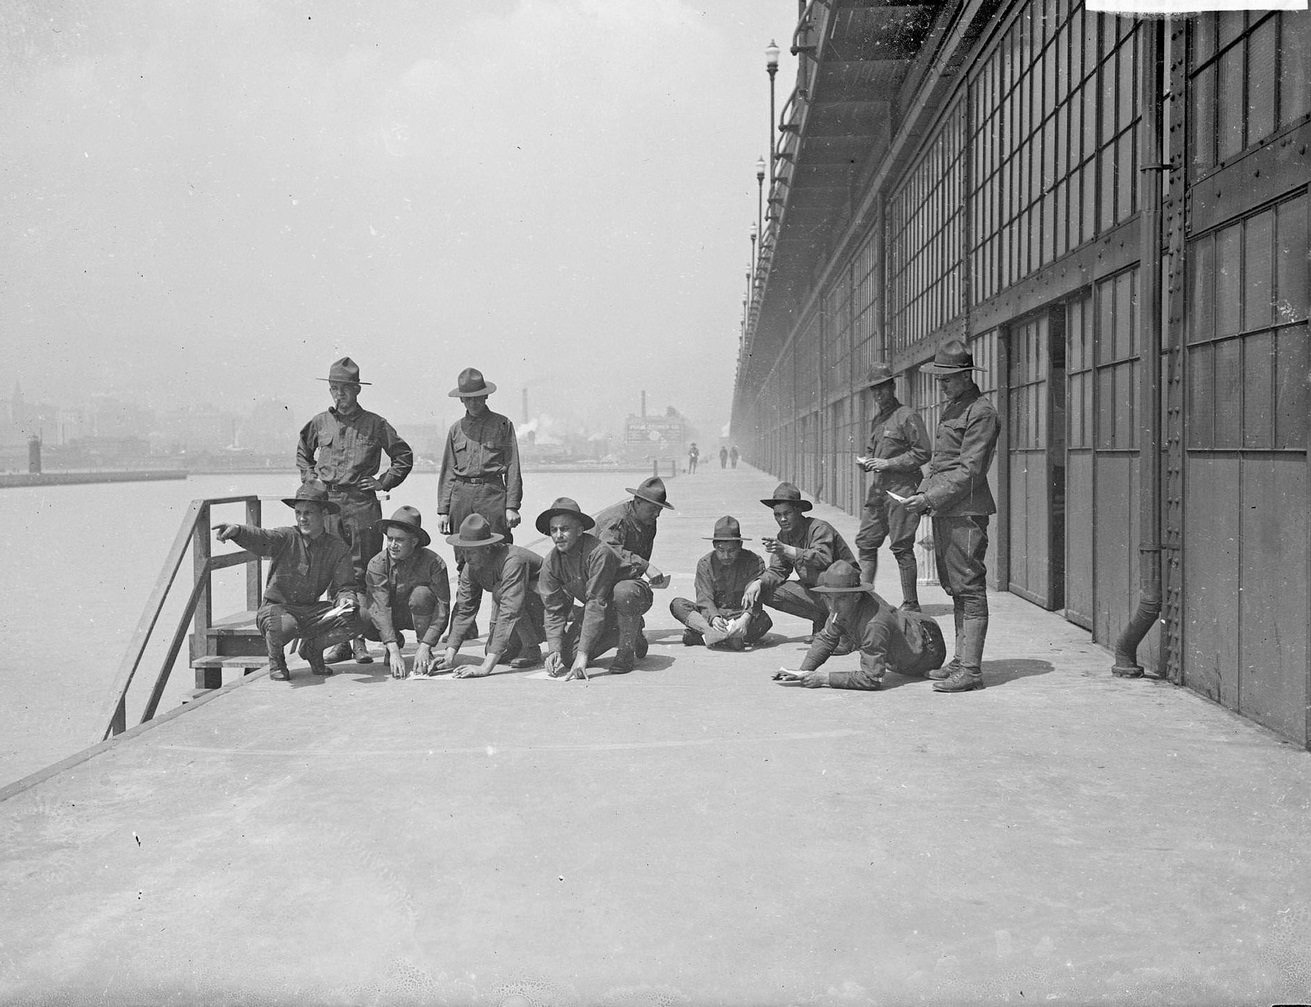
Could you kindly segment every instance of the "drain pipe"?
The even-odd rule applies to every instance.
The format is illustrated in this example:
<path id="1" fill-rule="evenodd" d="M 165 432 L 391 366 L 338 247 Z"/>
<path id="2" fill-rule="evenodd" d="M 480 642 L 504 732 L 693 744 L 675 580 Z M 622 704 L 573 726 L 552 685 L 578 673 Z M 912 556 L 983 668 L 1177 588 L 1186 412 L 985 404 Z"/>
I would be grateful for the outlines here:
<path id="1" fill-rule="evenodd" d="M 1143 370 L 1139 405 L 1140 423 L 1139 483 L 1140 487 L 1140 537 L 1139 554 L 1141 593 L 1137 608 L 1116 642 L 1113 676 L 1131 678 L 1143 677 L 1144 670 L 1137 658 L 1137 647 L 1159 618 L 1162 606 L 1162 582 L 1160 508 L 1162 479 L 1161 460 L 1161 389 L 1162 367 L 1161 311 L 1162 305 L 1161 258 L 1162 172 L 1170 169 L 1168 164 L 1150 163 L 1139 167 L 1140 243 L 1140 281 L 1142 293 L 1139 315 L 1139 342 Z M 1161 36 L 1167 23 L 1165 19 L 1143 21 L 1143 61 L 1140 71 L 1141 93 L 1145 98 L 1142 108 L 1140 158 L 1158 158 L 1162 155 L 1161 130 L 1162 95 Z"/>

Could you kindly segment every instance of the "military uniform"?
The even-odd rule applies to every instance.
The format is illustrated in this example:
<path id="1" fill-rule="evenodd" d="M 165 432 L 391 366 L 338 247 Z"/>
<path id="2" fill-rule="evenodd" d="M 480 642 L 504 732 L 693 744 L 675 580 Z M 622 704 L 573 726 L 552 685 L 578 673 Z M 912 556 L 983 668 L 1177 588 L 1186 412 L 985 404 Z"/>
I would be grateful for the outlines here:
<path id="1" fill-rule="evenodd" d="M 368 602 L 363 615 L 370 627 L 364 632 L 367 638 L 380 641 L 385 645 L 399 642 L 397 631 L 408 628 L 414 631 L 418 642 L 434 648 L 445 630 L 450 616 L 450 589 L 446 564 L 440 556 L 426 548 L 418 548 L 405 560 L 395 561 L 385 547 L 370 561 L 366 574 Z"/>
<path id="2" fill-rule="evenodd" d="M 572 552 L 563 553 L 555 547 L 545 556 L 539 576 L 538 587 L 543 602 L 545 633 L 549 651 L 562 655 L 567 666 L 579 650 L 590 660 L 619 644 L 619 620 L 621 616 L 640 617 L 647 609 L 626 604 L 622 612 L 614 603 L 615 584 L 640 578 L 642 572 L 621 557 L 617 551 L 592 534 L 584 532 Z M 581 612 L 572 605 L 575 600 L 582 604 Z"/>
<path id="3" fill-rule="evenodd" d="M 689 615 L 699 613 L 709 624 L 718 617 L 730 621 L 738 618 L 746 611 L 742 598 L 745 588 L 752 582 L 761 578 L 765 570 L 764 560 L 751 550 L 742 549 L 730 564 L 723 563 L 714 551 L 699 558 L 695 575 L 695 601 L 679 597 L 670 602 L 670 613 L 689 630 L 684 635 L 684 643 L 702 643 L 702 632 L 689 625 Z M 772 619 L 757 607 L 749 619 L 742 643 L 753 644 L 772 627 Z"/>
<path id="4" fill-rule="evenodd" d="M 450 527 L 458 528 L 469 514 L 477 513 L 483 516 L 495 532 L 512 542 L 512 532 L 506 520 L 506 509 L 519 510 L 523 491 L 516 433 L 512 421 L 488 409 L 480 417 L 466 415 L 453 424 L 446 439 L 439 480 L 439 513 L 449 517 Z"/>
<path id="5" fill-rule="evenodd" d="M 501 660 L 509 661 L 526 651 L 536 652 L 545 638 L 543 602 L 537 589 L 543 558 L 526 548 L 514 545 L 502 546 L 494 544 L 480 547 L 499 551 L 487 564 L 477 567 L 467 561 L 460 574 L 451 632 L 446 647 L 457 652 L 472 629 L 485 591 L 490 593 L 493 604 L 492 624 L 485 651 L 501 655 Z"/>
<path id="6" fill-rule="evenodd" d="M 919 676 L 941 666 L 945 657 L 945 646 L 942 633 L 935 620 L 920 613 L 894 607 L 871 590 L 860 598 L 857 608 L 847 623 L 832 618 L 813 641 L 801 665 L 802 673 L 819 668 L 838 649 L 844 638 L 852 640 L 860 655 L 858 669 L 853 671 L 829 671 L 827 684 L 833 688 L 872 690 L 878 689 L 887 670 L 909 676 Z"/>
<path id="7" fill-rule="evenodd" d="M 828 611 L 821 596 L 812 590 L 821 575 L 834 561 L 841 560 L 856 563 L 856 558 L 845 541 L 832 525 L 818 518 L 802 517 L 797 528 L 790 532 L 779 531 L 777 541 L 802 550 L 796 561 L 777 553 L 771 554 L 769 565 L 761 579 L 761 600 L 764 605 L 811 621 L 816 633 L 828 619 Z M 797 580 L 788 580 L 794 571 Z"/>

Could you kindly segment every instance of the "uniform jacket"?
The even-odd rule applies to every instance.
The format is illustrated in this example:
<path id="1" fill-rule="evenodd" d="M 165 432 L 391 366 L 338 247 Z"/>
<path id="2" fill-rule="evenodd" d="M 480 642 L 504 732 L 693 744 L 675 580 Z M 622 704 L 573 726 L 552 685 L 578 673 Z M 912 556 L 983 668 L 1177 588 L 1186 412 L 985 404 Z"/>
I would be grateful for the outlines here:
<path id="1" fill-rule="evenodd" d="M 768 568 L 760 580 L 766 597 L 787 579 L 794 569 L 800 582 L 807 587 L 813 587 L 817 582 L 819 575 L 838 559 L 857 564 L 856 559 L 846 542 L 830 524 L 818 518 L 803 517 L 797 529 L 791 533 L 779 532 L 778 541 L 801 549 L 801 555 L 795 562 L 777 553 L 771 554 Z"/>
<path id="2" fill-rule="evenodd" d="M 874 503 L 884 490 L 892 490 L 905 497 L 914 493 L 922 478 L 922 466 L 929 460 L 931 453 L 929 438 L 924 423 L 916 411 L 893 398 L 889 408 L 878 416 L 872 424 L 866 455 L 871 458 L 879 458 L 888 461 L 888 467 L 881 472 L 869 472 L 871 478 L 866 503 Z"/>
<path id="3" fill-rule="evenodd" d="M 618 552 L 593 535 L 585 532 L 572 552 L 566 554 L 553 547 L 544 559 L 539 576 L 538 589 L 544 603 L 544 623 L 548 647 L 553 652 L 561 652 L 568 620 L 575 599 L 584 607 L 578 653 L 591 653 L 604 631 L 609 616 L 614 584 L 621 580 L 638 579 L 640 572 L 622 560 Z"/>
<path id="4" fill-rule="evenodd" d="M 450 613 L 450 589 L 446 564 L 434 551 L 422 547 L 416 549 L 407 560 L 395 562 L 385 548 L 370 560 L 366 573 L 369 611 L 378 630 L 381 642 L 387 644 L 397 642 L 392 612 L 407 608 L 413 591 L 419 587 L 428 587 L 438 599 L 438 607 L 421 642 L 431 647 L 436 645 L 445 629 Z"/>
<path id="5" fill-rule="evenodd" d="M 499 555 L 486 567 L 476 570 L 472 563 L 466 562 L 460 575 L 451 632 L 447 647 L 458 650 L 471 629 L 478 613 L 484 591 L 490 591 L 493 601 L 492 622 L 494 629 L 487 647 L 489 653 L 505 654 L 518 629 L 521 618 L 527 617 L 526 606 L 541 603 L 538 591 L 539 576 L 543 561 L 542 557 L 528 549 L 512 544 L 502 548 L 495 546 L 478 548 L 499 549 Z"/>
<path id="6" fill-rule="evenodd" d="M 234 539 L 240 547 L 258 555 L 271 558 L 264 598 L 265 602 L 292 605 L 308 605 L 314 603 L 331 587 L 334 601 L 353 597 L 358 603 L 360 599 L 354 585 L 354 572 L 349 545 L 334 535 L 326 533 L 311 541 L 293 527 L 266 529 L 240 524 Z"/>
<path id="7" fill-rule="evenodd" d="M 742 548 L 732 564 L 724 564 L 713 551 L 699 559 L 695 575 L 696 607 L 709 621 L 726 613 L 732 618 L 743 613 L 742 595 L 745 588 L 764 573 L 765 565 L 762 557 L 751 551 Z"/>
<path id="8" fill-rule="evenodd" d="M 360 407 L 347 418 L 333 407 L 315 416 L 301 431 L 297 451 L 297 464 L 303 481 L 318 478 L 330 488 L 351 489 L 363 478 L 374 476 L 383 491 L 389 490 L 403 482 L 413 466 L 413 454 L 411 448 L 385 419 Z M 389 456 L 390 468 L 377 476 L 383 450 Z"/>
<path id="9" fill-rule="evenodd" d="M 439 513 L 449 514 L 457 476 L 468 480 L 498 482 L 503 480 L 506 488 L 506 509 L 518 510 L 522 501 L 522 481 L 516 434 L 512 422 L 505 416 L 489 410 L 476 419 L 466 415 L 451 426 L 446 439 L 439 481 Z"/>
<path id="10" fill-rule="evenodd" d="M 829 673 L 829 686 L 835 688 L 860 689 L 876 688 L 888 668 L 905 675 L 920 675 L 941 664 L 941 654 L 932 654 L 922 626 L 932 617 L 895 608 L 876 594 L 863 594 L 849 626 L 831 617 L 812 643 L 801 665 L 801 671 L 811 671 L 821 666 L 838 646 L 844 634 L 852 639 L 860 653 L 859 669 L 855 671 L 833 671 Z"/>
<path id="11" fill-rule="evenodd" d="M 650 559 L 657 530 L 657 523 L 645 524 L 638 521 L 632 499 L 606 508 L 595 515 L 595 527 L 592 533 L 618 551 L 622 559 L 640 572 L 645 573 Z"/>
<path id="12" fill-rule="evenodd" d="M 918 490 L 926 496 L 934 516 L 991 515 L 997 510 L 987 478 L 1000 430 L 998 417 L 994 405 L 974 386 L 960 398 L 944 406 L 936 432 L 934 449 L 927 474 Z"/>

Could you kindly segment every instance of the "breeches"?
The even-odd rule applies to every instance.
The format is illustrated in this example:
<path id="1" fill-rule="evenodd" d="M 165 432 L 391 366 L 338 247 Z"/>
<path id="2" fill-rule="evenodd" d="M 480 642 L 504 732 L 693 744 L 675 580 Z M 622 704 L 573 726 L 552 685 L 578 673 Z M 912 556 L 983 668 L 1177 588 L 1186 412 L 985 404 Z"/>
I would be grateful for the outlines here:
<path id="1" fill-rule="evenodd" d="M 478 513 L 487 521 L 494 533 L 501 534 L 507 543 L 513 542 L 513 534 L 506 521 L 507 494 L 504 485 L 499 483 L 465 482 L 457 479 L 453 482 L 449 518 L 452 532 L 458 532 L 460 524 L 472 513 Z"/>
<path id="2" fill-rule="evenodd" d="M 350 548 L 356 583 L 363 586 L 368 563 L 381 549 L 383 536 L 372 527 L 382 516 L 380 503 L 374 495 L 330 493 L 330 500 L 341 508 L 340 515 L 328 515 L 327 530 L 343 539 Z"/>
<path id="3" fill-rule="evenodd" d="M 414 589 L 405 604 L 394 605 L 391 610 L 392 623 L 395 630 L 410 629 L 414 631 L 420 642 L 432 623 L 439 605 L 438 597 L 430 588 L 421 586 Z M 363 635 L 368 639 L 378 641 L 381 637 L 372 608 L 361 611 L 362 620 L 367 624 Z"/>
<path id="4" fill-rule="evenodd" d="M 620 581 L 615 586 L 611 604 L 608 608 L 605 626 L 594 642 L 588 655 L 590 661 L 618 645 L 619 639 L 619 623 L 621 618 L 640 618 L 651 606 L 653 599 L 652 588 L 644 581 Z M 581 635 L 583 607 L 575 605 L 570 614 L 570 619 L 564 634 L 564 656 L 571 661 Z"/>
<path id="5" fill-rule="evenodd" d="M 939 577 L 945 590 L 960 604 L 966 618 L 986 618 L 988 614 L 985 559 L 988 545 L 988 515 L 965 515 L 956 517 L 933 517 L 934 545 Z"/>
<path id="6" fill-rule="evenodd" d="M 752 614 L 748 622 L 745 637 L 746 642 L 751 643 L 763 636 L 772 626 L 772 621 L 768 615 L 757 608 Z M 674 618 L 684 625 L 690 627 L 687 620 L 692 613 L 706 614 L 692 601 L 682 597 L 673 599 L 669 607 Z M 720 615 L 729 620 L 737 619 L 746 609 L 720 609 Z"/>
<path id="7" fill-rule="evenodd" d="M 256 625 L 271 643 L 283 646 L 293 638 L 332 638 L 335 643 L 358 635 L 363 631 L 364 621 L 358 612 L 339 613 L 329 618 L 324 617 L 335 606 L 330 602 L 324 601 L 302 606 L 268 602 L 257 610 Z"/>
<path id="8" fill-rule="evenodd" d="M 614 586 L 612 598 L 612 607 L 617 616 L 640 616 L 650 609 L 653 603 L 653 590 L 647 582 L 642 580 L 624 580 L 617 582 Z"/>
<path id="9" fill-rule="evenodd" d="M 824 602 L 824 597 L 797 581 L 788 580 L 776 588 L 768 598 L 763 599 L 763 605 L 817 623 L 826 622 L 830 613 Z"/>
<path id="10" fill-rule="evenodd" d="M 872 501 L 867 501 L 861 524 L 855 539 L 858 554 L 861 559 L 873 558 L 885 540 L 890 540 L 891 552 L 899 558 L 903 555 L 913 556 L 914 540 L 919 524 L 919 517 L 908 512 L 905 507 L 879 492 Z"/>

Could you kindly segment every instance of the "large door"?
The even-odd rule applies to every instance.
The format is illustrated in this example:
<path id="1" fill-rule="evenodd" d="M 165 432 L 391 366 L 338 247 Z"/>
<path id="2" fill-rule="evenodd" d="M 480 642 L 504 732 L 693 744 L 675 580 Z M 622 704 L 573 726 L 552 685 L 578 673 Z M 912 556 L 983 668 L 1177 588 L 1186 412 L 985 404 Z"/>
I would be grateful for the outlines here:
<path id="1" fill-rule="evenodd" d="M 1044 312 L 1017 321 L 1008 331 L 1007 378 L 1008 511 L 1009 545 L 1009 590 L 1049 610 L 1064 605 L 1065 443 L 1064 403 L 1065 383 L 1064 314 Z"/>

